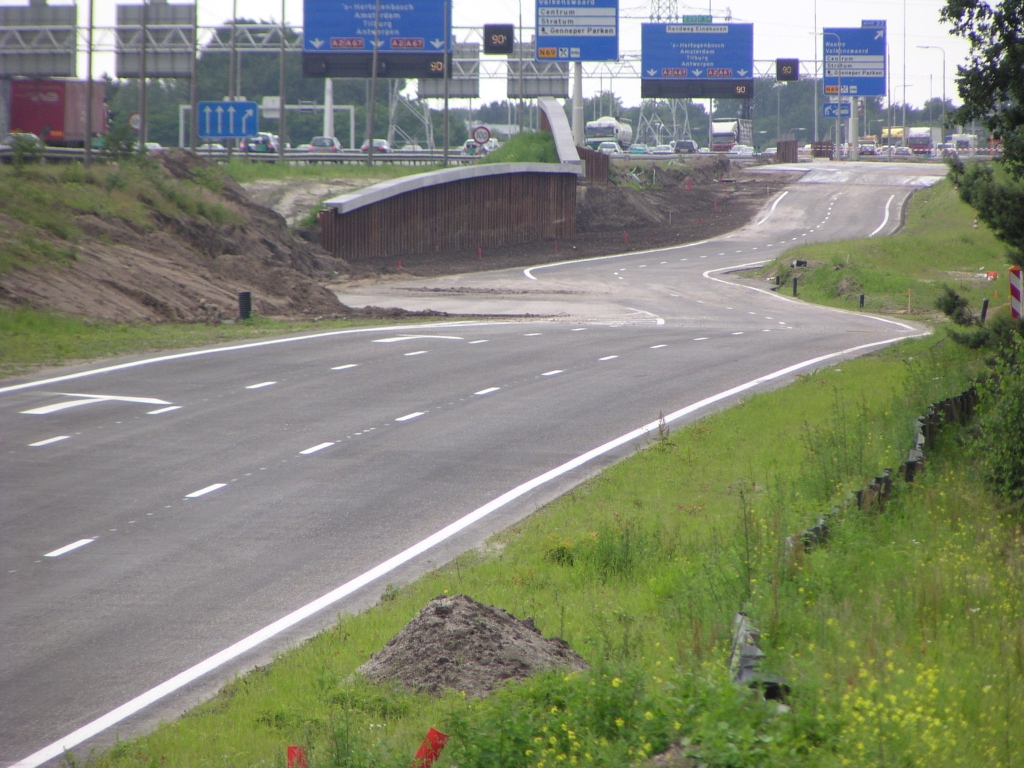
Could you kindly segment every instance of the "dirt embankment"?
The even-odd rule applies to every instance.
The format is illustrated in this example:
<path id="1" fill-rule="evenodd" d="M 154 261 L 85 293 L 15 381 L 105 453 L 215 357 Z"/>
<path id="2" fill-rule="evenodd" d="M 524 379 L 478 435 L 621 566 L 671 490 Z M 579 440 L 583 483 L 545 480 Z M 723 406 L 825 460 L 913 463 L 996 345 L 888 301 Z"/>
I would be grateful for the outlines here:
<path id="1" fill-rule="evenodd" d="M 317 243 L 316 231 L 293 234 L 283 213 L 294 218 L 303 215 L 294 182 L 258 184 L 259 201 L 207 162 L 176 150 L 162 153 L 149 188 L 144 184 L 132 192 L 144 205 L 144 218 L 122 215 L 115 205 L 93 214 L 67 207 L 67 219 L 80 234 L 73 242 L 74 258 L 60 263 L 44 261 L 0 273 L 0 306 L 23 306 L 112 321 L 218 322 L 236 317 L 238 291 L 252 290 L 255 311 L 265 316 L 304 317 L 399 316 L 405 311 L 370 308 L 358 312 L 342 305 L 325 285 L 355 278 L 375 278 L 398 274 L 430 276 L 515 267 L 682 244 L 718 235 L 744 225 L 772 193 L 789 180 L 779 177 L 772 184 L 736 172 L 725 158 L 701 158 L 696 162 L 619 166 L 609 185 L 583 185 L 579 188 L 577 235 L 572 241 L 547 241 L 486 249 L 479 260 L 476 251 L 418 254 L 397 258 L 356 260 L 351 264 L 328 255 Z M 69 244 L 42 228 L 5 215 L 0 204 L 0 238 L 36 240 L 66 249 Z M 181 190 L 222 212 L 218 218 L 185 212 L 173 203 Z M 190 183 L 211 173 L 221 183 L 203 186 Z M 104 193 L 107 182 L 92 182 L 96 196 Z"/>
<path id="2" fill-rule="evenodd" d="M 0 303 L 114 321 L 220 321 L 237 315 L 237 292 L 252 290 L 255 309 L 264 316 L 327 316 L 347 314 L 347 309 L 321 284 L 347 272 L 348 266 L 309 242 L 293 237 L 281 215 L 256 203 L 231 179 L 223 176 L 220 191 L 176 186 L 190 181 L 207 163 L 178 150 L 161 155 L 160 167 L 152 170 L 153 188 L 142 187 L 138 197 L 146 206 L 148 222 L 108 215 L 67 213 L 79 235 L 73 243 L 75 257 L 63 264 L 41 263 L 0 274 Z M 220 222 L 200 215 L 176 215 L 162 196 L 187 193 L 221 210 Z M 17 236 L 66 246 L 49 232 L 0 214 L 0 226 Z M 100 195 L 110 192 L 97 183 L 92 193 Z"/>

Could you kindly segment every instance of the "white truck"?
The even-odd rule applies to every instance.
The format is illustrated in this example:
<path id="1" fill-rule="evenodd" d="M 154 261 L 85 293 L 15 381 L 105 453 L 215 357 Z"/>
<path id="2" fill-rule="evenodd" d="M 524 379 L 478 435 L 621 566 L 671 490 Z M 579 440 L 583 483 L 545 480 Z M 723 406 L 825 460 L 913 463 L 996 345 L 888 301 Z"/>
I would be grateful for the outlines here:
<path id="1" fill-rule="evenodd" d="M 621 148 L 626 149 L 632 144 L 633 131 L 630 124 L 610 116 L 603 116 L 593 121 L 587 122 L 585 126 L 585 146 L 596 151 L 602 142 L 611 141 L 617 142 Z"/>
<path id="2" fill-rule="evenodd" d="M 753 146 L 753 134 L 752 121 L 748 119 L 732 118 L 713 120 L 711 125 L 712 135 L 710 148 L 712 152 L 730 152 L 736 144 L 748 146 Z"/>

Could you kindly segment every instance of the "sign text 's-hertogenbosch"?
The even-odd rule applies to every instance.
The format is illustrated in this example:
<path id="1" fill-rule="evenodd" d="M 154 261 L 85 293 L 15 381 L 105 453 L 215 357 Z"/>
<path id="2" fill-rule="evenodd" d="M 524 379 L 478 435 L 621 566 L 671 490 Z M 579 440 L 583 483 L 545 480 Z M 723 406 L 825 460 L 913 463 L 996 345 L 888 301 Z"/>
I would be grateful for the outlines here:
<path id="1" fill-rule="evenodd" d="M 858 28 L 827 28 L 823 29 L 824 93 L 831 95 L 839 94 L 854 96 L 886 96 L 886 28 L 883 21 L 866 21 Z"/>
<path id="2" fill-rule="evenodd" d="M 431 77 L 443 70 L 443 57 L 446 47 L 450 52 L 451 0 L 381 0 L 379 9 L 376 0 L 349 2 L 343 0 L 304 0 L 303 73 L 308 76 L 367 77 L 371 76 L 373 52 L 377 49 L 378 77 Z"/>
<path id="3" fill-rule="evenodd" d="M 537 58 L 561 60 L 594 61 L 612 61 L 618 59 L 618 0 L 537 0 L 536 10 L 537 48 Z"/>
<path id="4" fill-rule="evenodd" d="M 753 98 L 753 25 L 726 23 L 642 23 L 642 96 L 652 98 Z"/>

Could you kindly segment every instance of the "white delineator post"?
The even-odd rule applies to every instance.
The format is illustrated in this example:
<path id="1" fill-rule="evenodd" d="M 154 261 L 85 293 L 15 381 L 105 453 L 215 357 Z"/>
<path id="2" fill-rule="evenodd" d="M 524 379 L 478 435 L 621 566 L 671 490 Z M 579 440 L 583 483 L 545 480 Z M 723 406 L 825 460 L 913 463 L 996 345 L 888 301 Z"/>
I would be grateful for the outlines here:
<path id="1" fill-rule="evenodd" d="M 1022 284 L 1022 272 L 1021 267 L 1014 266 L 1009 271 L 1011 313 L 1013 318 L 1018 319 L 1022 317 L 1022 295 L 1024 295 L 1024 284 Z"/>

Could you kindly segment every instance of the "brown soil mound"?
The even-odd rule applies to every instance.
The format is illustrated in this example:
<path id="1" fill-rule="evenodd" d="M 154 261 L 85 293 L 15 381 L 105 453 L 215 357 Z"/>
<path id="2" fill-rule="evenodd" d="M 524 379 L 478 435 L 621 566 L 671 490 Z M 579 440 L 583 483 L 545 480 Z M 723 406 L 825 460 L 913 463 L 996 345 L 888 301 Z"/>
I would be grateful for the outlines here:
<path id="1" fill-rule="evenodd" d="M 437 694 L 447 689 L 465 692 L 467 697 L 482 697 L 509 680 L 523 679 L 543 670 L 558 668 L 580 671 L 588 668 L 588 663 L 559 638 L 545 639 L 530 619 L 521 621 L 499 608 L 482 604 L 464 595 L 440 596 L 432 600 L 380 651 L 358 669 L 358 673 L 371 680 L 387 680 L 417 691 Z"/>
<path id="2" fill-rule="evenodd" d="M 200 218 L 172 218 L 150 208 L 151 226 L 143 227 L 120 218 L 80 215 L 73 221 L 84 234 L 75 245 L 75 258 L 66 264 L 14 270 L 0 275 L 0 303 L 115 321 L 216 321 L 237 316 L 237 292 L 250 289 L 256 311 L 267 316 L 339 316 L 352 313 L 319 283 L 347 271 L 347 265 L 311 243 L 293 237 L 281 215 L 252 201 L 235 181 L 228 178 L 219 194 L 209 193 L 233 215 L 232 222 L 218 226 Z M 208 163 L 176 149 L 160 154 L 164 171 L 177 179 L 191 179 L 195 169 Z M 2 216 L 2 228 L 51 242 L 55 246 L 66 245 L 45 232 Z"/>

